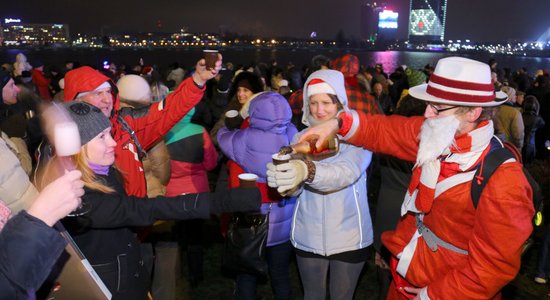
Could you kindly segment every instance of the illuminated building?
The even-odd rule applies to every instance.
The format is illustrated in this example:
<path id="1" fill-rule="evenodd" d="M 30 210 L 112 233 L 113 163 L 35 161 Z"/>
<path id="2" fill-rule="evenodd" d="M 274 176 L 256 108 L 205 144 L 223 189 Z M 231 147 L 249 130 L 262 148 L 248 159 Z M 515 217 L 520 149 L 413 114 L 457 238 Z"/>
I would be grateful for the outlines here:
<path id="1" fill-rule="evenodd" d="M 12 45 L 21 46 L 66 46 L 70 45 L 69 28 L 67 24 L 36 24 L 24 23 L 19 19 L 5 18 L 2 23 L 1 31 L 2 33 L 2 45 L 8 46 Z"/>
<path id="2" fill-rule="evenodd" d="M 447 4 L 447 0 L 411 0 L 410 4 L 409 27 L 409 41 L 412 43 L 440 43 L 444 41 Z"/>
<path id="3" fill-rule="evenodd" d="M 398 22 L 398 13 L 388 9 L 384 9 L 379 13 L 378 22 L 378 38 L 379 40 L 387 43 L 393 41 L 397 38 Z"/>
<path id="4" fill-rule="evenodd" d="M 376 2 L 367 2 L 361 4 L 360 11 L 360 34 L 362 40 L 367 40 L 374 43 L 376 41 L 378 33 L 378 20 L 379 14 L 383 9 L 384 5 Z"/>

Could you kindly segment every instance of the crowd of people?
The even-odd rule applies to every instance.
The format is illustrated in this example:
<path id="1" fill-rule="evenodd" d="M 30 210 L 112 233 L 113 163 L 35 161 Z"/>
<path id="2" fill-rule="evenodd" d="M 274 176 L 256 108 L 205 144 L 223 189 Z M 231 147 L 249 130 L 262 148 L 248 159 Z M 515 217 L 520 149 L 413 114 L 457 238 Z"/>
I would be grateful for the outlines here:
<path id="1" fill-rule="evenodd" d="M 175 62 L 167 69 L 141 61 L 128 69 L 124 65 L 90 66 L 68 60 L 63 67 L 46 65 L 18 54 L 15 62 L 3 64 L 0 73 L 0 163 L 0 285 L 5 299 L 29 299 L 41 287 L 67 243 L 57 232 L 64 226 L 115 299 L 175 299 L 176 258 L 187 258 L 188 279 L 192 287 L 203 284 L 203 221 L 215 215 L 223 235 L 227 229 L 228 212 L 258 212 L 269 215 L 266 260 L 274 299 L 295 299 L 300 292 L 291 290 L 290 263 L 295 258 L 305 299 L 352 299 L 367 260 L 374 259 L 379 277 L 381 299 L 500 299 L 502 289 L 518 274 L 525 243 L 532 235 L 533 193 L 521 166 L 549 168 L 550 77 L 547 70 L 500 69 L 494 58 L 486 63 L 450 56 L 420 70 L 402 65 L 388 75 L 381 64 L 362 66 L 357 56 L 348 53 L 331 59 L 318 54 L 305 69 L 272 64 L 233 65 L 219 53 L 215 68 L 208 68 L 203 58 L 190 71 Z M 336 134 L 341 141 L 336 152 L 316 159 L 295 155 L 288 162 L 274 165 L 271 157 L 283 147 L 314 138 L 320 150 L 323 140 Z M 522 160 L 510 159 L 498 167 L 485 186 L 477 206 L 469 196 L 472 180 L 484 181 L 479 172 L 489 154 L 506 144 L 512 144 L 522 155 Z M 77 128 L 80 143 L 74 153 L 66 154 L 61 150 L 70 138 L 55 138 L 57 120 L 44 112 L 54 107 Z M 234 299 L 257 299 L 258 275 L 241 272 L 235 275 Z M 540 245 L 536 283 L 545 284 L 550 277 L 550 224 Z M 240 173 L 257 174 L 256 188 L 238 187 Z M 166 220 L 170 238 L 160 243 L 153 228 Z M 225 112 L 237 110 L 239 123 L 229 125 Z"/>

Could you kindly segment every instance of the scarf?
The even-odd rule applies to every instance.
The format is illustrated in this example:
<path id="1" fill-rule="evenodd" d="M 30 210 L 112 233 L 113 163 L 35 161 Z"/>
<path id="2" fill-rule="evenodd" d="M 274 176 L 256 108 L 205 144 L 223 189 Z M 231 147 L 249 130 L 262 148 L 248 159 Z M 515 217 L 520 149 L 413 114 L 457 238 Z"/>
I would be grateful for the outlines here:
<path id="1" fill-rule="evenodd" d="M 104 166 L 88 162 L 88 165 L 95 174 L 102 175 L 108 175 L 110 166 Z"/>
<path id="2" fill-rule="evenodd" d="M 490 141 L 494 133 L 494 130 L 492 121 L 483 121 L 472 131 L 455 137 L 453 145 L 447 148 L 439 158 L 425 162 L 421 165 L 415 165 L 410 183 L 401 208 L 401 214 L 403 215 L 410 211 L 417 213 L 428 213 L 431 209 L 435 196 L 435 192 L 437 183 L 447 178 L 467 170 L 476 164 L 489 147 Z"/>

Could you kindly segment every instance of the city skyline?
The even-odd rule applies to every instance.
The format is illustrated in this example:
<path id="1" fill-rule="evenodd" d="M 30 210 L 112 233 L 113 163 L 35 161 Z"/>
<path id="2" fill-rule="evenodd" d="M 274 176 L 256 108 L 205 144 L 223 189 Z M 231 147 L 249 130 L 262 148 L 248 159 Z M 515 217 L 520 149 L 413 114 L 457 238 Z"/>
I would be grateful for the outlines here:
<path id="1" fill-rule="evenodd" d="M 61 23 L 68 24 L 72 35 L 79 33 L 90 33 L 94 34 L 107 33 L 158 31 L 175 32 L 185 27 L 191 32 L 233 32 L 264 36 L 282 36 L 304 38 L 317 31 L 317 37 L 324 39 L 334 39 L 341 30 L 347 38 L 360 38 L 360 3 L 367 2 L 356 0 L 324 1 L 303 0 L 299 1 L 284 0 L 272 1 L 250 1 L 244 0 L 226 1 L 214 0 L 189 3 L 174 0 L 156 1 L 135 0 L 131 1 L 117 1 L 97 0 L 92 3 L 76 1 L 69 4 L 65 1 L 57 0 L 50 0 L 46 7 L 43 1 L 27 0 L 24 7 L 12 1 L 2 5 L 2 18 L 10 17 L 18 18 L 27 23 Z M 448 6 L 445 39 L 469 39 L 473 41 L 484 41 L 517 40 L 530 41 L 535 40 L 546 32 L 550 26 L 550 20 L 547 16 L 550 9 L 550 1 L 536 0 L 515 1 L 511 0 L 489 0 L 485 1 L 463 0 L 448 0 Z M 399 12 L 399 26 L 397 38 L 407 39 L 409 1 L 390 0 L 385 2 L 388 7 Z"/>

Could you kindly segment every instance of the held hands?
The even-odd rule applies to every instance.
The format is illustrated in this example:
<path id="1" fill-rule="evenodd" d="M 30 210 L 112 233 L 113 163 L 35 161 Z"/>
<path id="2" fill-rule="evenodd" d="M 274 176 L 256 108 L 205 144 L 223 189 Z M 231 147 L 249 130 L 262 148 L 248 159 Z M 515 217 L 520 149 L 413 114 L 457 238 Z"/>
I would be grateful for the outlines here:
<path id="1" fill-rule="evenodd" d="M 269 163 L 267 165 L 267 179 L 269 187 L 277 188 L 277 191 L 282 194 L 286 192 L 295 188 L 305 181 L 308 175 L 308 169 L 305 163 L 301 160 L 291 160 L 287 163 L 276 165 Z"/>
<path id="2" fill-rule="evenodd" d="M 325 141 L 329 136 L 333 136 L 337 133 L 339 129 L 338 125 L 338 121 L 336 118 L 329 120 L 313 127 L 308 128 L 302 136 L 300 137 L 298 142 L 302 142 L 306 140 L 313 135 L 317 135 L 318 139 L 316 143 L 316 148 L 320 149 Z"/>
<path id="3" fill-rule="evenodd" d="M 218 60 L 216 61 L 216 65 L 214 69 L 207 69 L 205 59 L 201 58 L 196 64 L 195 71 L 192 76 L 194 81 L 197 85 L 202 86 L 209 80 L 215 77 L 222 68 L 222 55 L 218 52 Z"/>
<path id="4" fill-rule="evenodd" d="M 84 194 L 84 184 L 81 179 L 82 173 L 76 169 L 72 171 L 68 172 L 49 184 L 45 187 L 28 210 L 29 214 L 41 220 L 49 226 L 53 226 L 56 222 L 77 208 L 81 202 L 81 198 Z"/>

